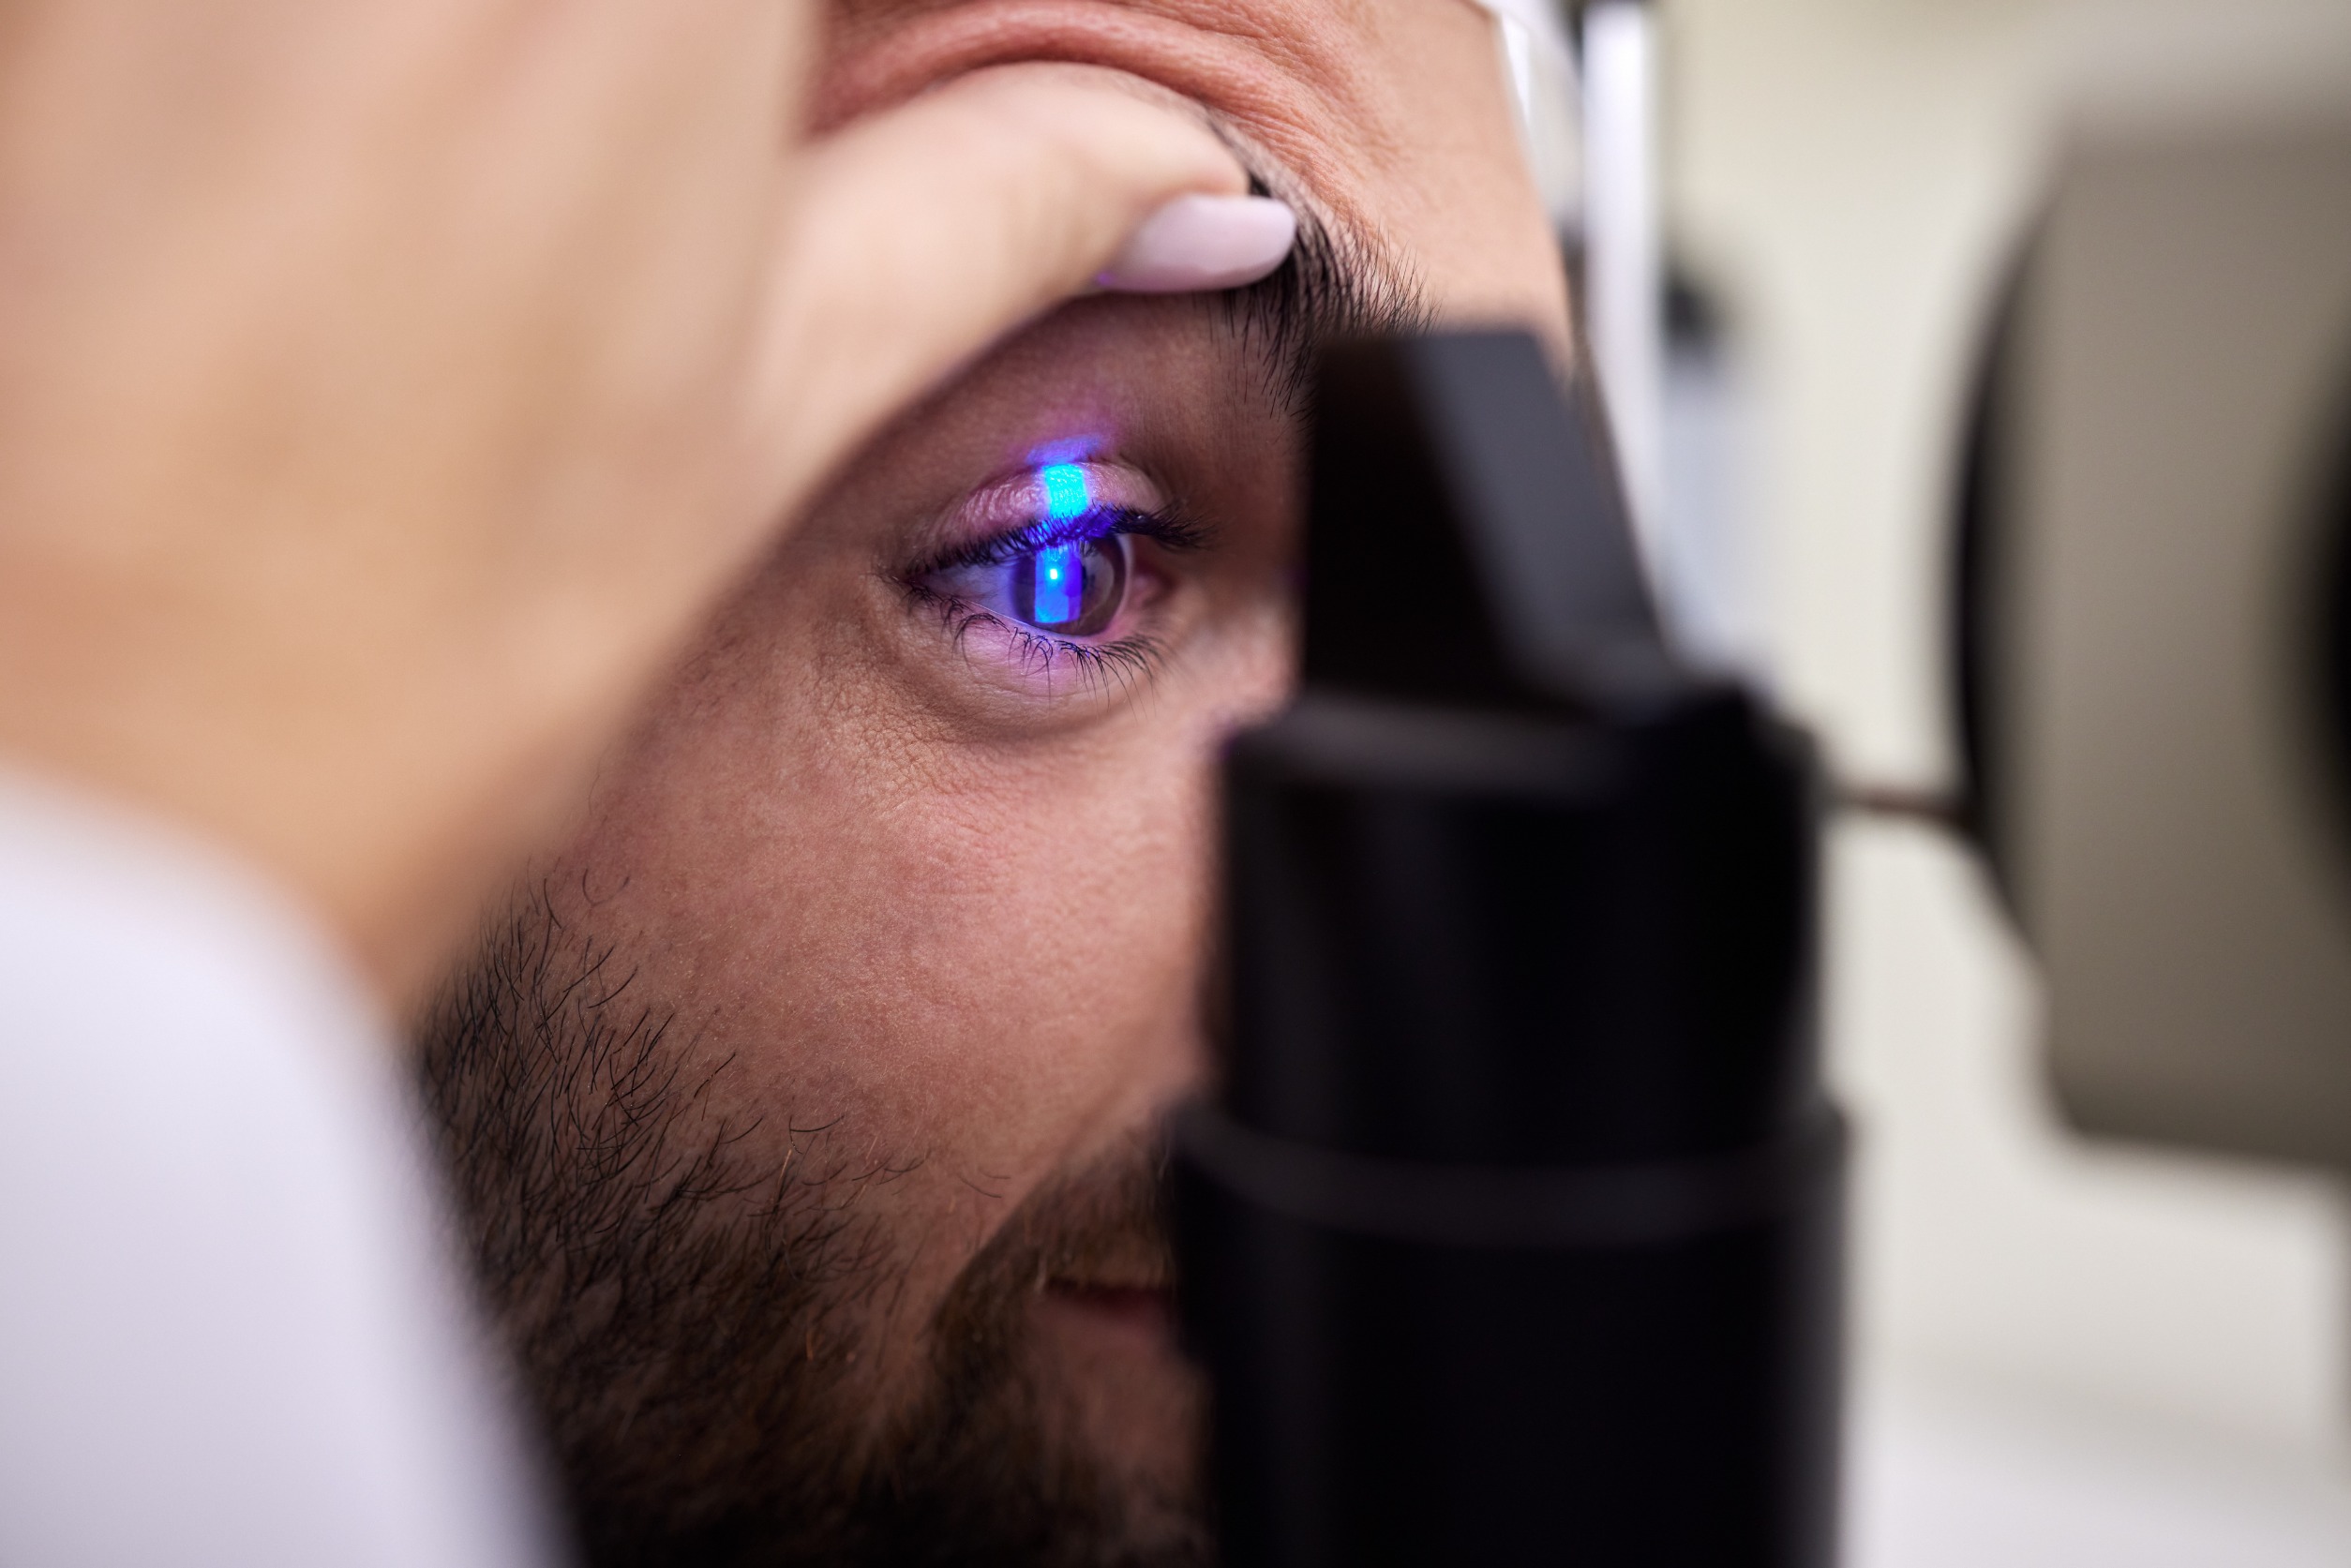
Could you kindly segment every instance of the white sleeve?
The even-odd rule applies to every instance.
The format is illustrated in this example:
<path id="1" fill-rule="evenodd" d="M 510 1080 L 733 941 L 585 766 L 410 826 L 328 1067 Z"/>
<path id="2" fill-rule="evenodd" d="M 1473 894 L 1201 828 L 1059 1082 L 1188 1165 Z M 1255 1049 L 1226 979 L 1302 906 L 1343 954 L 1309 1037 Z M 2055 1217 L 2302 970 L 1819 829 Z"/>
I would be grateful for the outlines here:
<path id="1" fill-rule="evenodd" d="M 347 964 L 285 897 L 224 858 L 173 833 L 16 774 L 0 771 L 0 1564 L 22 1568 L 525 1568 L 557 1557 L 506 1396 L 462 1287 L 439 1188 L 388 1025 Z"/>

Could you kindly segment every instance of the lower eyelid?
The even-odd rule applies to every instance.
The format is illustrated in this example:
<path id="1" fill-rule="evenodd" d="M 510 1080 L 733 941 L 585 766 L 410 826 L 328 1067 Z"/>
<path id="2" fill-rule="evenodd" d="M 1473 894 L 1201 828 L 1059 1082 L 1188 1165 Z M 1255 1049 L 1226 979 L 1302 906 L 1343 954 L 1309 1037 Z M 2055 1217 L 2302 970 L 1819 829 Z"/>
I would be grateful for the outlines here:
<path id="1" fill-rule="evenodd" d="M 1009 639 L 1020 650 L 1019 663 L 1037 673 L 1050 675 L 1058 663 L 1068 661 L 1090 677 L 1113 676 L 1122 682 L 1156 672 L 1160 647 L 1146 635 L 1132 635 L 1099 642 L 1086 642 L 1055 636 L 1008 620 L 993 612 L 957 601 L 948 601 L 945 606 L 951 615 L 960 617 L 950 628 L 959 647 L 973 629 L 983 627 Z"/>

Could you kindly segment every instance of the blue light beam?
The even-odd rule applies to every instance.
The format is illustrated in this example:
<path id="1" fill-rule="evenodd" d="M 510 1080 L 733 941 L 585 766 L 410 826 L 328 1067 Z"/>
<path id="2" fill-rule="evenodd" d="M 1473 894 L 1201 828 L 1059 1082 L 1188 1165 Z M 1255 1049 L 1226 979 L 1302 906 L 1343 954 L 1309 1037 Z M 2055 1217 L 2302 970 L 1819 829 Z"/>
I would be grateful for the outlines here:
<path id="1" fill-rule="evenodd" d="M 1038 624 L 1048 627 L 1065 625 L 1077 620 L 1083 609 L 1086 588 L 1086 571 L 1081 545 L 1055 545 L 1039 550 L 1034 558 L 1034 593 L 1033 619 Z"/>
<path id="2" fill-rule="evenodd" d="M 1046 513 L 1049 520 L 1063 521 L 1085 515 L 1092 507 L 1088 480 L 1085 469 L 1075 463 L 1054 463 L 1041 469 L 1039 475 L 1044 493 Z"/>

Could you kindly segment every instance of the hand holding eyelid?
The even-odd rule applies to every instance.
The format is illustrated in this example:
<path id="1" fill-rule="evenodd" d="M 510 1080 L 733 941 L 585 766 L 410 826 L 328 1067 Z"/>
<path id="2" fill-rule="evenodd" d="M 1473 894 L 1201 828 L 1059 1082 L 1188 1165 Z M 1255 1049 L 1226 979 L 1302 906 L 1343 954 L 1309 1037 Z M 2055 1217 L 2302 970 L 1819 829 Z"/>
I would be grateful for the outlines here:
<path id="1" fill-rule="evenodd" d="M 1278 268 L 1295 240 L 1295 217 L 1281 202 L 1249 196 L 1244 169 L 1187 100 L 1115 69 L 1033 62 L 979 70 L 831 137 L 805 159 L 800 184 L 803 221 L 777 281 L 779 336 L 766 355 L 782 409 L 762 426 L 839 450 L 909 396 L 1010 326 L 1092 289 L 1160 292 L 1235 287 Z M 784 452 L 793 469 L 822 470 L 799 451 Z"/>
<path id="2" fill-rule="evenodd" d="M 1011 328 L 1092 287 L 1217 287 L 1278 263 L 1287 237 L 1196 109 L 1115 71 L 1061 65 L 992 67 L 805 143 L 790 140 L 816 34 L 814 0 L 676 0 L 661 5 L 353 0 L 291 9 L 274 0 L 180 0 L 171 7 L 39 6 L 0 39 L 19 112 L 0 127 L 0 230 L 94 263 L 25 269 L 0 301 L 0 758 L 112 797 L 228 847 L 319 915 L 392 1000 L 413 994 L 517 859 L 567 819 L 601 751 L 710 612 L 857 443 Z M 1023 588 L 1041 625 L 1082 625 L 1116 575 L 1071 556 L 1089 594 Z M 528 26 L 532 68 L 517 67 L 512 42 Z"/>

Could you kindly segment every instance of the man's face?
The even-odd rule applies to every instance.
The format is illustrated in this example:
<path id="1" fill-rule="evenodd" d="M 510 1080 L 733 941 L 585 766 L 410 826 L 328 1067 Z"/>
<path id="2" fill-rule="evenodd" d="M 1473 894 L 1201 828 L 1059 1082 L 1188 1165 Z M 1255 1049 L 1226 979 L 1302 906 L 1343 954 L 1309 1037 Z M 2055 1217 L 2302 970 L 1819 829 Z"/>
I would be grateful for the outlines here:
<path id="1" fill-rule="evenodd" d="M 429 1073 L 493 1302 L 539 1401 L 591 1555 L 597 1562 L 1188 1562 L 1207 1555 L 1196 1488 L 1200 1393 L 1169 1332 L 1155 1126 L 1208 1069 L 1202 1002 L 1211 928 L 1214 763 L 1221 739 L 1279 703 L 1289 679 L 1297 364 L 1315 331 L 1433 318 L 1528 322 L 1565 341 L 1564 282 L 1515 148 L 1490 21 L 1461 0 L 850 0 L 839 8 L 819 103 L 834 124 L 970 69 L 1034 60 L 1112 67 L 1201 104 L 1309 220 L 1310 242 L 1284 274 L 1237 297 L 1084 300 L 1027 330 L 862 454 L 715 623 L 601 779 L 590 818 L 453 984 L 430 1028 Z"/>

